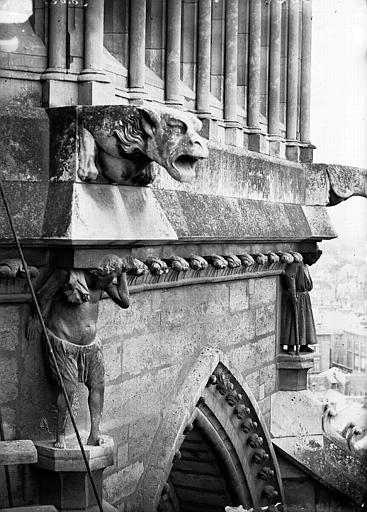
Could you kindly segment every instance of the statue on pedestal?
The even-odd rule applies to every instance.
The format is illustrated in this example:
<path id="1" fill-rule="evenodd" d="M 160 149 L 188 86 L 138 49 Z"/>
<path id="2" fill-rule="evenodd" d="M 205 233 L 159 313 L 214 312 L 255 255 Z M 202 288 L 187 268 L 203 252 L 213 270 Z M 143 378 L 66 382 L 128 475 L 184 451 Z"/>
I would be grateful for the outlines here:
<path id="1" fill-rule="evenodd" d="M 88 400 L 91 422 L 90 434 L 87 441 L 87 445 L 99 445 L 104 442 L 100 432 L 100 424 L 103 410 L 105 373 L 102 349 L 97 333 L 97 327 L 99 302 L 104 292 L 121 308 L 129 308 L 129 294 L 126 276 L 126 264 L 115 255 L 108 255 L 103 259 L 98 268 L 85 270 L 71 270 L 56 268 L 37 294 L 53 352 L 63 380 L 70 403 L 72 404 L 78 382 L 83 382 L 89 390 Z M 66 402 L 61 389 L 54 362 L 47 345 L 48 359 L 52 377 L 59 386 L 57 403 L 58 413 L 56 441 L 54 447 L 59 448 L 66 448 L 65 433 L 68 416 Z M 42 334 L 41 324 L 35 310 L 29 319 L 27 327 L 27 338 L 32 341 Z"/>
<path id="2" fill-rule="evenodd" d="M 313 352 L 311 345 L 317 343 L 316 332 L 309 293 L 313 287 L 312 280 L 307 266 L 314 264 L 320 258 L 322 251 L 318 249 L 316 251 L 308 253 L 303 253 L 302 257 L 297 257 L 298 253 L 293 253 L 294 259 L 293 263 L 287 265 L 283 279 L 282 309 L 281 322 L 281 343 L 288 346 L 287 353 L 294 356 L 296 346 L 300 347 L 300 352 Z"/>

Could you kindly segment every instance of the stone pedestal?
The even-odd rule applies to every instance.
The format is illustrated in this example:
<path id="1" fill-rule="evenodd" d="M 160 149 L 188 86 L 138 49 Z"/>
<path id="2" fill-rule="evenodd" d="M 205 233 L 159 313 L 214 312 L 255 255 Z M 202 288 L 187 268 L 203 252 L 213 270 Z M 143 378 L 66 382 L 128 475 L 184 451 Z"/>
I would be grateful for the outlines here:
<path id="1" fill-rule="evenodd" d="M 300 152 L 298 143 L 295 141 L 287 141 L 286 144 L 285 154 L 287 159 L 292 161 L 297 162 L 300 160 Z"/>
<path id="2" fill-rule="evenodd" d="M 84 80 L 83 75 L 79 75 L 78 84 L 78 103 L 85 105 L 102 105 L 106 104 L 106 98 L 109 98 L 110 102 L 114 101 L 115 93 L 115 89 L 114 84 L 109 82 L 105 75 L 100 75 L 105 80 Z"/>
<path id="3" fill-rule="evenodd" d="M 74 105 L 78 97 L 78 83 L 75 76 L 70 75 L 67 80 L 64 79 L 65 75 L 54 73 L 48 73 L 48 72 L 42 75 L 43 105 L 45 107 L 53 107 Z"/>
<path id="4" fill-rule="evenodd" d="M 38 461 L 36 465 L 38 469 L 39 479 L 39 504 L 53 504 L 58 510 L 68 512 L 80 511 L 91 512 L 98 512 L 98 506 L 86 469 L 80 449 L 76 442 L 70 442 L 71 446 L 64 450 L 53 448 L 53 442 L 41 442 L 35 443 L 38 454 Z M 86 454 L 97 490 L 102 503 L 102 486 L 103 470 L 114 464 L 114 444 L 112 438 L 105 437 L 105 442 L 101 447 L 85 446 Z M 103 506 L 105 512 L 112 512 L 116 509 L 104 501 Z"/>
<path id="5" fill-rule="evenodd" d="M 239 122 L 231 121 L 226 121 L 225 128 L 225 140 L 226 144 L 231 145 L 238 146 L 242 147 L 243 143 L 243 132 L 242 127 Z"/>
<path id="6" fill-rule="evenodd" d="M 299 391 L 307 389 L 307 373 L 310 368 L 313 368 L 314 364 L 313 355 L 308 353 L 309 354 L 299 356 L 284 354 L 279 354 L 277 358 L 277 364 L 279 383 L 279 391 Z"/>
<path id="7" fill-rule="evenodd" d="M 315 146 L 311 144 L 307 145 L 301 145 L 300 148 L 300 162 L 303 163 L 312 163 L 313 161 L 313 151 L 315 148 Z"/>
<path id="8" fill-rule="evenodd" d="M 283 140 L 279 137 L 274 136 L 276 137 L 268 137 L 269 145 L 269 155 L 272 156 L 283 158 L 285 157 L 285 145 Z"/>
<path id="9" fill-rule="evenodd" d="M 198 111 L 197 114 L 202 123 L 202 128 L 200 134 L 207 139 L 216 140 L 218 139 L 218 123 L 217 119 L 211 117 L 210 112 L 202 112 Z"/>
<path id="10" fill-rule="evenodd" d="M 269 141 L 267 140 L 265 135 L 259 132 L 249 132 L 248 137 L 248 150 L 267 154 L 269 150 Z"/>

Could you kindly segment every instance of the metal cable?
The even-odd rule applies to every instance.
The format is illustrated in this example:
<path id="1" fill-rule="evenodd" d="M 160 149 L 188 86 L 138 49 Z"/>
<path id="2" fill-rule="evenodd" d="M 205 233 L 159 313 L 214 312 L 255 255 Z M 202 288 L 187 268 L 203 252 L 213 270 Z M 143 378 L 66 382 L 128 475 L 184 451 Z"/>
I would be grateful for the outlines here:
<path id="1" fill-rule="evenodd" d="M 25 273 L 37 314 L 39 318 L 44 336 L 55 368 L 70 417 L 78 442 L 84 461 L 90 482 L 99 508 L 100 512 L 104 512 L 86 455 L 76 423 L 62 377 L 52 347 L 40 308 L 36 294 L 29 273 L 27 264 L 19 240 L 14 224 L 13 220 L 6 197 L 1 177 L 0 180 L 0 192 L 5 208 L 13 236 L 16 243 L 17 249 L 20 256 Z"/>

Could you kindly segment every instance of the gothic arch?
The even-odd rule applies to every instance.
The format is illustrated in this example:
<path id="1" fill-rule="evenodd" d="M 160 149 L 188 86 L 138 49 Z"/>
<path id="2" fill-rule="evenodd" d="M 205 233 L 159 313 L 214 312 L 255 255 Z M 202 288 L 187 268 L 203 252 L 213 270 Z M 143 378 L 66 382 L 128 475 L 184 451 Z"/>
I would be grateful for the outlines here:
<path id="1" fill-rule="evenodd" d="M 185 474 L 183 486 L 188 485 L 188 479 L 200 479 L 203 475 L 182 470 L 190 443 L 195 442 L 200 444 L 202 456 L 212 462 L 217 478 L 212 479 L 212 489 L 207 489 L 208 494 L 222 488 L 221 496 L 228 500 L 227 505 L 262 506 L 284 501 L 282 485 L 278 465 L 268 432 L 256 402 L 245 382 L 240 382 L 227 368 L 225 355 L 219 350 L 205 349 L 189 371 L 174 401 L 170 404 L 161 429 L 157 435 L 135 498 L 136 509 L 144 512 L 150 510 L 173 511 L 180 510 L 180 493 L 177 476 L 181 470 Z"/>

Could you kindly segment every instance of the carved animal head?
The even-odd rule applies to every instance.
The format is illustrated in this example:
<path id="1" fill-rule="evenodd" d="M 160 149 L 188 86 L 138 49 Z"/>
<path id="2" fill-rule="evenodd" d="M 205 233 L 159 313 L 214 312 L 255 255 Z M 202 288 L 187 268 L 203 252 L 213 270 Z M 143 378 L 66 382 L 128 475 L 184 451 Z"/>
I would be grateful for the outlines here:
<path id="1" fill-rule="evenodd" d="M 114 134 L 118 139 L 121 149 L 128 154 L 140 154 L 145 156 L 151 161 L 155 161 L 164 167 L 173 179 L 183 182 L 190 182 L 195 176 L 196 172 L 195 168 L 198 160 L 208 157 L 207 141 L 199 135 L 201 123 L 195 116 L 188 113 L 166 108 L 162 109 L 137 108 L 138 116 L 135 120 L 114 130 Z"/>

